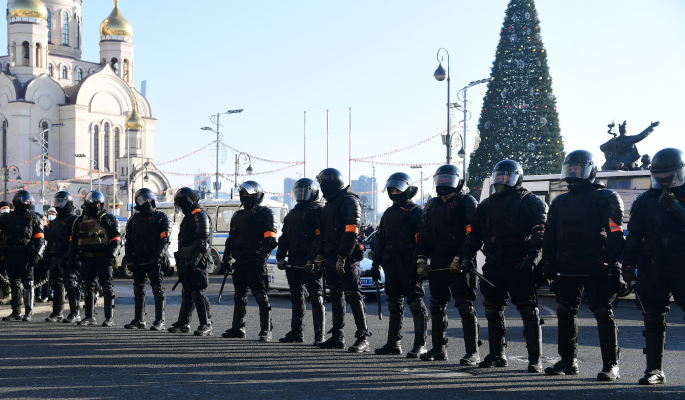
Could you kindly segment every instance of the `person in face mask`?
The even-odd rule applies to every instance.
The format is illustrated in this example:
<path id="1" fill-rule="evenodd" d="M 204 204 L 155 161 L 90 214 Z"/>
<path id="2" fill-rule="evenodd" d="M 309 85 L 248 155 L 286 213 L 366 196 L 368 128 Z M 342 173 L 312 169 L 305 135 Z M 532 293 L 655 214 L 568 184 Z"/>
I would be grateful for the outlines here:
<path id="1" fill-rule="evenodd" d="M 76 272 L 69 263 L 68 255 L 73 225 L 77 218 L 74 211 L 73 199 L 69 192 L 59 191 L 53 197 L 53 206 L 48 212 L 49 216 L 57 216 L 50 222 L 50 229 L 46 231 L 47 248 L 45 252 L 46 261 L 50 269 L 50 280 L 54 292 L 53 299 L 53 310 L 50 316 L 46 318 L 46 322 L 57 322 L 74 323 L 80 321 L 80 291 Z M 62 314 L 65 306 L 65 293 L 68 300 L 70 313 L 65 319 Z"/>
<path id="2" fill-rule="evenodd" d="M 126 236 L 125 251 L 128 267 L 133 274 L 134 304 L 134 319 L 128 324 L 123 327 L 127 329 L 146 329 L 145 314 L 146 297 L 145 288 L 145 281 L 149 278 L 155 302 L 155 319 L 150 329 L 154 331 L 161 331 L 165 329 L 165 300 L 163 284 L 164 273 L 170 266 L 168 253 L 171 231 L 171 223 L 167 214 L 156 210 L 156 196 L 150 189 L 142 188 L 135 193 L 135 210 L 139 212 L 134 214 L 126 225 Z"/>
<path id="3" fill-rule="evenodd" d="M 9 202 L 5 201 L 0 201 L 0 213 L 9 213 L 11 210 L 11 205 Z"/>
<path id="4" fill-rule="evenodd" d="M 4 252 L 2 249 L 2 241 L 4 241 L 4 237 L 0 237 L 0 290 L 2 291 L 2 295 L 0 299 L 0 304 L 4 305 L 9 304 L 11 297 L 11 291 L 5 265 L 5 257 Z M 0 201 L 0 215 L 6 213 L 10 213 L 11 204 L 6 201 Z"/>
<path id="5" fill-rule="evenodd" d="M 545 373 L 551 375 L 576 375 L 579 371 L 577 360 L 578 314 L 583 290 L 587 291 L 590 302 L 590 307 L 598 324 L 599 338 L 603 367 L 596 377 L 601 381 L 613 381 L 619 378 L 619 364 L 618 328 L 612 309 L 612 303 L 625 283 L 621 277 L 621 268 L 618 262 L 624 248 L 623 219 L 624 211 L 622 199 L 615 191 L 605 188 L 605 184 L 597 178 L 597 162 L 593 154 L 584 150 L 576 150 L 567 154 L 562 167 L 562 179 L 567 182 L 570 192 L 561 194 L 554 198 L 550 206 L 543 244 L 543 259 L 545 278 L 556 281 L 555 292 L 557 298 L 558 334 L 558 350 L 561 360 L 552 366 L 545 369 Z M 579 275 L 588 277 L 564 277 L 563 274 Z"/>
<path id="6" fill-rule="evenodd" d="M 497 289 L 485 284 L 481 285 L 486 315 L 488 321 L 489 353 L 478 366 L 482 368 L 506 367 L 508 363 L 505 354 L 506 343 L 505 339 L 506 329 L 504 314 L 509 297 L 520 312 L 523 322 L 523 330 L 529 357 L 528 372 L 537 373 L 542 372 L 541 357 L 542 338 L 535 282 L 542 278 L 542 269 L 536 267 L 536 261 L 541 253 L 544 229 L 548 208 L 545 202 L 523 187 L 523 169 L 515 160 L 503 160 L 496 165 L 491 176 L 493 194 L 478 205 L 471 232 L 467 236 L 461 258 L 462 262 L 473 261 L 481 247 L 486 257 L 483 273 L 486 278 L 497 285 Z"/>
<path id="7" fill-rule="evenodd" d="M 113 215 L 106 212 L 105 208 L 106 204 L 104 195 L 98 191 L 93 191 L 86 194 L 83 205 L 84 215 L 78 217 L 75 221 L 72 228 L 72 240 L 70 246 L 69 260 L 73 269 L 79 270 L 86 290 L 85 301 L 85 318 L 80 321 L 79 325 L 93 325 L 97 323 L 93 313 L 98 282 L 104 293 L 104 319 L 102 326 L 113 327 L 114 296 L 113 285 L 113 268 L 116 262 L 116 257 L 122 245 L 121 233 L 118 219 Z"/>
<path id="8" fill-rule="evenodd" d="M 416 246 L 416 238 L 419 233 L 423 209 L 412 201 L 418 190 L 407 173 L 398 172 L 391 175 L 386 182 L 385 188 L 393 204 L 384 213 L 381 219 L 378 233 L 379 239 L 373 253 L 372 276 L 375 282 L 381 282 L 381 265 L 385 273 L 385 289 L 390 316 L 387 342 L 383 347 L 375 349 L 375 353 L 381 355 L 402 355 L 401 343 L 405 296 L 413 317 L 415 335 L 412 350 L 407 353 L 407 358 L 417 358 L 426 352 L 427 312 L 423 299 L 425 293 L 422 279 L 418 276 L 413 259 Z"/>
<path id="9" fill-rule="evenodd" d="M 467 233 L 470 232 L 477 205 L 475 198 L 462 192 L 464 181 L 458 168 L 454 165 L 443 165 L 436 170 L 434 182 L 438 196 L 427 203 L 422 218 L 422 229 L 417 240 L 417 273 L 424 278 L 428 278 L 431 295 L 430 308 L 432 319 L 432 335 L 433 349 L 419 357 L 425 361 L 447 360 L 446 347 L 448 340 L 445 336 L 448 322 L 446 307 L 453 296 L 462 320 L 466 354 L 459 360 L 462 366 L 476 366 L 480 360 L 478 345 L 478 323 L 476 311 L 472 306 L 476 298 L 477 277 L 466 269 L 460 268 L 459 258 Z M 431 261 L 430 267 L 427 260 Z"/>
<path id="10" fill-rule="evenodd" d="M 230 223 L 230 236 L 226 239 L 223 261 L 224 268 L 233 269 L 234 300 L 235 304 L 233 318 L 232 327 L 222 334 L 223 338 L 246 338 L 244 318 L 246 314 L 248 288 L 252 293 L 259 307 L 260 325 L 259 340 L 265 342 L 272 341 L 271 305 L 267 294 L 269 290 L 267 267 L 267 260 L 272 250 L 277 246 L 276 237 L 277 228 L 274 215 L 271 209 L 260 205 L 264 197 L 264 190 L 256 181 L 245 181 L 239 188 L 239 194 L 242 208 L 235 212 Z M 236 261 L 231 264 L 232 258 Z"/>
<path id="11" fill-rule="evenodd" d="M 50 207 L 49 211 L 48 209 L 47 218 L 49 222 L 50 222 L 54 221 L 57 217 L 57 212 L 55 208 L 56 207 Z"/>

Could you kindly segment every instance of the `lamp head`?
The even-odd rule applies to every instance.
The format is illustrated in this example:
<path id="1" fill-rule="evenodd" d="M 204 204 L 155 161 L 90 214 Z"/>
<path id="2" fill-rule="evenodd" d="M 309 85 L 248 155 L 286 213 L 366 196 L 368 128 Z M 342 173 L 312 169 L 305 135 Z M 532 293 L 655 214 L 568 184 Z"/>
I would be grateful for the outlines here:
<path id="1" fill-rule="evenodd" d="M 445 70 L 440 63 L 439 66 L 434 73 L 434 76 L 436 80 L 441 81 L 445 80 L 445 79 L 447 76 L 447 74 Z"/>

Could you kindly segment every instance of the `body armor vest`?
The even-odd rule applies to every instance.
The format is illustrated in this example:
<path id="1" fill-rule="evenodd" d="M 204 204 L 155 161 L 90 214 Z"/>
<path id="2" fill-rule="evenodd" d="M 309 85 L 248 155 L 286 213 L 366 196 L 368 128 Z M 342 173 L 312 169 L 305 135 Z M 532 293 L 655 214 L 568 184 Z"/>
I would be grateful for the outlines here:
<path id="1" fill-rule="evenodd" d="M 430 247 L 434 257 L 453 257 L 458 253 L 464 242 L 466 236 L 464 215 L 460 215 L 461 204 L 464 200 L 465 196 L 461 194 L 450 199 L 446 203 L 437 198 L 428 205 L 426 215 L 424 222 L 424 229 Z"/>
<path id="2" fill-rule="evenodd" d="M 110 239 L 108 230 L 104 226 L 100 217 L 92 218 L 94 217 L 84 216 L 79 225 L 78 244 L 79 247 L 88 246 L 105 246 L 110 244 Z"/>
<path id="3" fill-rule="evenodd" d="M 665 209 L 658 204 L 658 200 L 659 194 L 649 193 L 650 197 L 644 200 L 646 230 L 645 245 L 644 251 L 649 254 L 656 255 L 657 251 L 661 255 L 681 255 L 685 253 L 685 226 Z"/>
<path id="4" fill-rule="evenodd" d="M 259 230 L 261 229 L 255 222 L 257 215 L 263 211 L 265 207 L 257 205 L 248 210 L 241 210 L 235 214 L 231 222 L 231 230 L 230 234 L 233 238 L 236 250 L 241 251 L 249 250 L 247 251 L 258 250 L 261 246 L 264 232 Z"/>
<path id="5" fill-rule="evenodd" d="M 384 228 L 381 233 L 385 247 L 385 252 L 392 253 L 399 251 L 407 252 L 412 251 L 416 244 L 416 240 L 413 233 L 416 228 L 411 226 L 412 222 L 409 218 L 410 213 L 419 206 L 413 203 L 409 203 L 400 207 L 392 207 L 387 210 L 383 217 L 383 222 Z"/>
<path id="6" fill-rule="evenodd" d="M 132 220 L 132 238 L 126 238 L 129 240 L 133 240 L 136 256 L 141 257 L 150 256 L 154 255 L 159 246 L 160 238 L 160 233 L 157 224 L 157 211 L 149 213 L 138 213 Z"/>
<path id="7" fill-rule="evenodd" d="M 30 213 L 28 214 L 18 214 L 10 215 L 6 230 L 3 234 L 4 240 L 3 246 L 6 250 L 23 251 L 28 250 L 32 239 L 34 215 Z"/>
<path id="8" fill-rule="evenodd" d="M 602 254 L 607 235 L 602 219 L 601 212 L 592 201 L 595 196 L 599 194 L 600 190 L 591 190 L 581 194 L 568 194 L 563 197 L 559 205 L 557 217 L 557 239 L 560 252 L 563 256 L 575 258 Z"/>
<path id="9" fill-rule="evenodd" d="M 78 217 L 74 214 L 70 214 L 63 218 L 56 218 L 50 225 L 50 231 L 47 239 L 50 253 L 55 256 L 66 256 L 66 252 L 68 251 L 70 239 L 74 222 Z"/>
<path id="10" fill-rule="evenodd" d="M 325 233 L 324 231 L 326 247 L 336 247 L 339 245 L 345 230 L 345 223 L 346 215 L 344 212 L 340 212 L 341 205 L 346 198 L 355 196 L 347 194 L 337 199 L 331 207 L 324 207 L 322 214 L 323 221 L 325 222 Z"/>
<path id="11" fill-rule="evenodd" d="M 295 208 L 289 213 L 288 222 L 288 230 L 287 234 L 289 239 L 288 250 L 290 254 L 298 254 L 307 253 L 316 237 L 315 230 L 318 228 L 315 226 L 311 226 L 311 222 L 315 220 L 311 214 L 317 211 L 313 208 Z"/>
<path id="12" fill-rule="evenodd" d="M 533 194 L 525 190 L 518 190 L 506 195 L 491 196 L 486 207 L 486 218 L 483 229 L 483 252 L 489 256 L 502 255 L 503 251 L 512 255 L 525 255 L 528 248 L 528 243 L 530 236 L 526 222 L 521 210 L 521 204 L 525 198 Z"/>

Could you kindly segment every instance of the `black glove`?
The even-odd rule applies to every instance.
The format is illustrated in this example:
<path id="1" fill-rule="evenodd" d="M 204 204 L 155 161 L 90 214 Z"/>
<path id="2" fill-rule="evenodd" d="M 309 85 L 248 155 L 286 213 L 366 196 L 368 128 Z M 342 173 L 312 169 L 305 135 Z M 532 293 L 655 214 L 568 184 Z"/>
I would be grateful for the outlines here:
<path id="1" fill-rule="evenodd" d="M 658 200 L 658 204 L 662 207 L 666 209 L 668 209 L 671 205 L 672 204 L 677 201 L 675 195 L 671 192 L 665 189 L 664 188 Z"/>
<path id="2" fill-rule="evenodd" d="M 224 269 L 225 272 L 230 273 L 232 274 L 233 270 L 232 267 L 232 263 L 228 262 L 223 262 L 222 265 Z"/>
<path id="3" fill-rule="evenodd" d="M 535 261 L 532 257 L 528 256 L 522 262 L 522 263 L 517 266 L 518 271 L 524 273 L 529 273 L 533 271 L 535 267 Z"/>
<path id="4" fill-rule="evenodd" d="M 549 280 L 553 280 L 557 279 L 557 269 L 556 264 L 555 264 L 548 262 L 544 264 L 544 277 Z"/>
<path id="5" fill-rule="evenodd" d="M 374 283 L 380 283 L 381 281 L 381 274 L 380 269 L 378 266 L 374 266 L 371 270 L 371 274 L 374 281 Z"/>

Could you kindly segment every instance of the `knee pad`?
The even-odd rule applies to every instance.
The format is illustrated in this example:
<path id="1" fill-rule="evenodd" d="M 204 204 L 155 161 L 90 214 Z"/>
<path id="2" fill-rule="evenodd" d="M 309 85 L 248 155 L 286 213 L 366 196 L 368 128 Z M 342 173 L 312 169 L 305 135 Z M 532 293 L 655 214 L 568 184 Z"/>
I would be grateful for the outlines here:
<path id="1" fill-rule="evenodd" d="M 156 297 L 163 296 L 164 294 L 164 288 L 160 285 L 153 285 L 152 288 L 153 295 Z"/>
<path id="2" fill-rule="evenodd" d="M 246 306 L 247 304 L 247 298 L 246 293 L 235 292 L 234 297 L 234 304 L 237 306 Z"/>
<path id="3" fill-rule="evenodd" d="M 324 307 L 323 298 L 322 296 L 313 296 L 310 298 L 310 302 L 313 309 L 315 308 L 316 309 L 322 308 Z"/>
<path id="4" fill-rule="evenodd" d="M 190 299 L 192 298 L 191 291 L 185 288 L 183 288 L 182 291 L 182 299 Z"/>
<path id="5" fill-rule="evenodd" d="M 23 288 L 26 288 L 33 287 L 34 283 L 33 280 L 25 280 L 20 283 L 25 287 Z"/>
<path id="6" fill-rule="evenodd" d="M 564 305 L 560 304 L 558 304 L 557 311 L 557 315 L 559 319 L 574 319 L 577 315 L 578 312 Z"/>
<path id="7" fill-rule="evenodd" d="M 537 321 L 539 316 L 539 311 L 537 307 L 530 306 L 520 307 L 519 311 L 523 320 L 526 321 Z"/>
<path id="8" fill-rule="evenodd" d="M 362 294 L 357 291 L 345 291 L 345 297 L 348 302 L 359 302 L 363 300 Z"/>
<path id="9" fill-rule="evenodd" d="M 446 306 L 431 302 L 430 305 L 430 311 L 432 315 L 441 315 L 446 313 Z"/>
<path id="10" fill-rule="evenodd" d="M 599 324 L 604 323 L 608 323 L 614 321 L 615 321 L 614 315 L 612 309 L 609 307 L 601 307 L 596 309 L 592 310 L 595 318 Z"/>
<path id="11" fill-rule="evenodd" d="M 402 305 L 402 303 L 388 301 L 388 308 L 391 314 L 398 314 L 402 315 L 404 313 L 404 309 Z"/>
<path id="12" fill-rule="evenodd" d="M 486 318 L 489 320 L 493 319 L 496 320 L 500 320 L 504 317 L 503 316 L 504 309 L 499 307 L 494 307 L 486 306 L 485 309 Z"/>
<path id="13" fill-rule="evenodd" d="M 460 315 L 462 319 L 468 319 L 472 318 L 476 316 L 476 310 L 471 306 L 466 304 L 462 304 L 457 307 Z"/>
<path id="14" fill-rule="evenodd" d="M 261 309 L 263 307 L 270 308 L 271 306 L 268 297 L 265 293 L 259 293 L 255 294 L 255 296 L 256 301 Z"/>
<path id="15" fill-rule="evenodd" d="M 425 306 L 422 301 L 420 302 L 413 302 L 409 303 L 409 307 L 412 314 L 413 315 L 417 315 L 421 314 L 426 315 L 426 310 Z"/>
<path id="16" fill-rule="evenodd" d="M 113 286 L 111 283 L 107 283 L 103 285 L 102 286 L 103 294 L 106 295 L 114 295 Z"/>
<path id="17" fill-rule="evenodd" d="M 657 332 L 662 332 L 666 330 L 666 321 L 665 323 L 666 314 L 650 314 L 652 313 L 644 315 L 644 321 L 646 330 Z"/>
<path id="18" fill-rule="evenodd" d="M 139 284 L 137 283 L 133 285 L 134 292 L 134 296 L 137 297 L 145 297 L 145 288 L 144 284 Z"/>

